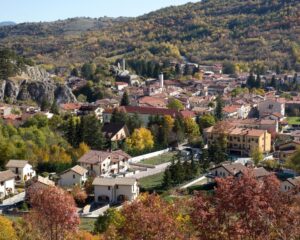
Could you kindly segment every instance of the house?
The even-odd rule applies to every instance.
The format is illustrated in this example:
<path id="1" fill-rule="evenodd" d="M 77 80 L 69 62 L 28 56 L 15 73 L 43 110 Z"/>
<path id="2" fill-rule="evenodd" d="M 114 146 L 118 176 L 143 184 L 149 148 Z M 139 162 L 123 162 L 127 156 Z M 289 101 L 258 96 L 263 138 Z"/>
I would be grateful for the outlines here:
<path id="1" fill-rule="evenodd" d="M 246 170 L 248 168 L 243 165 L 244 164 L 238 163 L 225 163 L 210 169 L 210 174 L 215 177 L 225 178 L 231 176 L 235 176 L 239 173 Z"/>
<path id="2" fill-rule="evenodd" d="M 168 115 L 174 117 L 175 117 L 180 113 L 177 111 L 172 109 L 162 108 L 147 107 L 131 106 L 123 106 L 116 109 L 117 110 L 126 113 L 130 116 L 134 116 L 136 114 L 138 115 L 145 127 L 146 126 L 147 126 L 151 117 L 160 116 L 164 116 Z M 103 113 L 103 119 L 104 123 L 109 123 L 112 115 L 114 111 L 114 109 L 106 109 Z"/>
<path id="3" fill-rule="evenodd" d="M 77 113 L 79 110 L 81 106 L 81 104 L 79 103 L 64 103 L 66 104 L 62 104 L 61 103 L 60 108 L 62 111 L 62 112 L 66 112 L 72 114 L 77 114 Z"/>
<path id="4" fill-rule="evenodd" d="M 51 180 L 49 178 L 45 178 L 41 176 L 36 176 L 34 177 L 28 181 L 26 183 L 26 188 L 27 188 L 32 185 L 33 185 L 38 188 L 41 187 L 51 187 L 55 186 L 55 183 Z"/>
<path id="5" fill-rule="evenodd" d="M 129 86 L 129 84 L 125 82 L 116 82 L 115 85 L 118 91 L 122 91 L 123 90 Z"/>
<path id="6" fill-rule="evenodd" d="M 139 193 L 139 189 L 137 181 L 135 178 L 99 178 L 99 177 L 94 179 L 93 184 L 94 188 L 95 202 L 104 203 L 121 203 L 127 201 L 132 201 L 136 199 Z"/>
<path id="7" fill-rule="evenodd" d="M 166 108 L 168 103 L 167 99 L 166 98 L 154 97 L 148 96 L 144 96 L 138 100 L 138 105 L 142 107 L 151 107 L 162 108 Z"/>
<path id="8" fill-rule="evenodd" d="M 287 192 L 297 187 L 300 187 L 300 175 L 299 177 L 289 178 L 284 181 L 281 182 L 281 184 L 280 188 L 282 192 Z"/>
<path id="9" fill-rule="evenodd" d="M 29 164 L 28 161 L 24 160 L 9 160 L 9 161 L 6 165 L 6 167 L 7 169 L 12 171 L 16 176 L 16 180 L 19 181 L 26 181 L 30 179 L 36 175 L 36 173 L 33 169 L 32 165 Z"/>
<path id="10" fill-rule="evenodd" d="M 252 151 L 259 149 L 263 153 L 267 153 L 271 151 L 271 134 L 265 130 L 246 128 L 233 127 L 229 125 L 225 127 L 224 132 L 227 136 L 227 148 L 230 153 L 238 154 L 242 156 L 250 156 Z M 209 146 L 213 144 L 217 140 L 220 135 L 220 130 L 213 126 L 204 130 L 204 138 Z"/>
<path id="11" fill-rule="evenodd" d="M 125 139 L 130 136 L 127 126 L 123 123 L 107 123 L 102 127 L 102 131 L 106 139 L 112 142 L 121 141 Z"/>
<path id="12" fill-rule="evenodd" d="M 0 199 L 2 199 L 7 196 L 11 194 L 14 194 L 15 190 L 15 175 L 12 171 L 8 170 L 6 171 L 4 171 L 0 172 Z"/>
<path id="13" fill-rule="evenodd" d="M 239 176 L 244 174 L 245 171 L 250 170 L 250 168 L 248 168 L 242 164 L 240 163 L 223 163 L 211 169 L 210 170 L 210 178 L 216 178 L 214 177 L 225 178 L 231 176 L 235 177 L 239 177 Z M 251 169 L 252 171 L 253 176 L 257 179 L 261 179 L 266 177 L 272 175 L 272 173 L 267 171 L 265 168 L 261 167 L 259 168 L 255 168 Z"/>
<path id="14" fill-rule="evenodd" d="M 286 143 L 278 145 L 277 147 L 276 156 L 280 161 L 284 162 L 290 158 L 297 150 L 298 149 L 300 149 L 300 142 L 296 141 L 291 141 Z"/>
<path id="15" fill-rule="evenodd" d="M 88 170 L 78 165 L 75 166 L 63 172 L 59 175 L 60 178 L 58 182 L 59 185 L 65 187 L 75 186 L 75 185 L 79 186 L 83 186 L 87 180 L 87 176 Z"/>
<path id="16" fill-rule="evenodd" d="M 282 116 L 285 116 L 285 103 L 283 100 L 279 99 L 267 99 L 267 100 L 260 102 L 258 105 L 259 116 L 262 117 L 273 114 L 274 113 L 279 113 L 281 117 Z"/>
<path id="17" fill-rule="evenodd" d="M 3 118 L 11 114 L 12 111 L 12 107 L 8 106 L 0 106 L 0 118 Z"/>
<path id="18" fill-rule="evenodd" d="M 102 113 L 104 110 L 104 109 L 95 104 L 85 104 L 81 106 L 78 111 L 77 114 L 82 116 L 83 115 L 94 115 L 98 118 L 96 119 L 102 119 Z"/>
<path id="19" fill-rule="evenodd" d="M 98 151 L 92 150 L 82 156 L 78 161 L 80 165 L 88 170 L 88 175 L 93 176 L 106 176 L 112 174 L 119 174 L 127 171 L 129 167 L 129 161 L 132 157 L 130 156 L 121 150 L 114 151 L 108 152 L 110 151 Z"/>

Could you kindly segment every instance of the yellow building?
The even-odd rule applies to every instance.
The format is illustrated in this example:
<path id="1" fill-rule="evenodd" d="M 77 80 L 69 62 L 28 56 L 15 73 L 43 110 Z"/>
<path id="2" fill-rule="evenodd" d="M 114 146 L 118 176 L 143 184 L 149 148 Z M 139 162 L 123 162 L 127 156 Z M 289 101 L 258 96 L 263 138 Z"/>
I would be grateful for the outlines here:
<path id="1" fill-rule="evenodd" d="M 224 129 L 222 134 L 225 134 L 227 141 L 227 148 L 230 153 L 238 154 L 244 156 L 250 156 L 251 152 L 258 149 L 263 153 L 267 153 L 271 151 L 271 135 L 265 130 L 245 128 L 229 127 L 228 129 Z M 213 127 L 211 127 L 204 130 L 204 137 L 208 145 L 209 146 L 215 142 L 218 138 L 220 136 L 221 132 Z"/>

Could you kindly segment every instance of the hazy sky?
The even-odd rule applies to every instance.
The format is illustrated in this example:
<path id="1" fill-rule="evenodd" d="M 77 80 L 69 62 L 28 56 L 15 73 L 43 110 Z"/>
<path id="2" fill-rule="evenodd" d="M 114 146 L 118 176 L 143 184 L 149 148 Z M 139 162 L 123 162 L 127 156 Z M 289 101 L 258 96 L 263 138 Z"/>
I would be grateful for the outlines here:
<path id="1" fill-rule="evenodd" d="M 13 21 L 18 23 L 23 22 L 54 21 L 52 20 L 64 19 L 72 17 L 83 17 L 81 16 L 95 17 L 110 16 L 108 17 L 129 16 L 138 16 L 167 6 L 184 4 L 188 2 L 195 2 L 198 0 L 0 0 L 0 21 Z"/>

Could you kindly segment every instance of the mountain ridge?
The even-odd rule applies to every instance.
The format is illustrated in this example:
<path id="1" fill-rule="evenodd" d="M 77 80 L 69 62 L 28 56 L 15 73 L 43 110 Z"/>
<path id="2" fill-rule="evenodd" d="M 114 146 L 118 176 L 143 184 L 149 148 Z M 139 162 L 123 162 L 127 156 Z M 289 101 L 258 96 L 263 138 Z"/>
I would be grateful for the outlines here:
<path id="1" fill-rule="evenodd" d="M 54 23 L 54 29 L 45 24 L 37 25 L 31 24 L 24 26 L 16 26 L 0 28 L 0 46 L 10 47 L 35 59 L 38 63 L 52 63 L 58 65 L 78 64 L 87 61 L 114 61 L 118 58 L 123 57 L 130 59 L 141 59 L 145 58 L 156 61 L 173 60 L 180 61 L 181 55 L 186 56 L 191 62 L 217 62 L 230 61 L 248 63 L 261 62 L 271 67 L 279 66 L 289 68 L 300 67 L 300 2 L 296 0 L 265 0 L 245 1 L 231 0 L 225 1 L 206 0 L 196 3 L 189 3 L 179 6 L 173 6 L 154 11 L 136 18 L 125 18 L 118 20 L 102 20 L 101 24 L 90 27 L 89 22 L 83 28 L 76 28 L 81 20 L 69 20 Z"/>

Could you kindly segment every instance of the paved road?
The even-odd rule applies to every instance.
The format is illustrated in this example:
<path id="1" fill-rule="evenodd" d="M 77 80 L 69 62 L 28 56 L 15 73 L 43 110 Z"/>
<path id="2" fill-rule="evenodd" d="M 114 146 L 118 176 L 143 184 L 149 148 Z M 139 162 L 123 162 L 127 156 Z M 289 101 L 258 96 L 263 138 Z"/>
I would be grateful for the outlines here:
<path id="1" fill-rule="evenodd" d="M 171 165 L 171 162 L 167 162 L 169 163 L 159 164 L 161 165 L 156 165 L 155 168 L 151 169 L 148 168 L 147 171 L 140 172 L 133 175 L 132 177 L 139 179 L 143 178 L 157 174 L 158 174 L 165 171 L 166 168 L 170 165 Z"/>
<path id="2" fill-rule="evenodd" d="M 196 179 L 181 187 L 180 189 L 185 189 L 191 186 L 193 186 L 193 185 L 206 179 L 206 177 L 204 176 L 202 176 Z"/>

